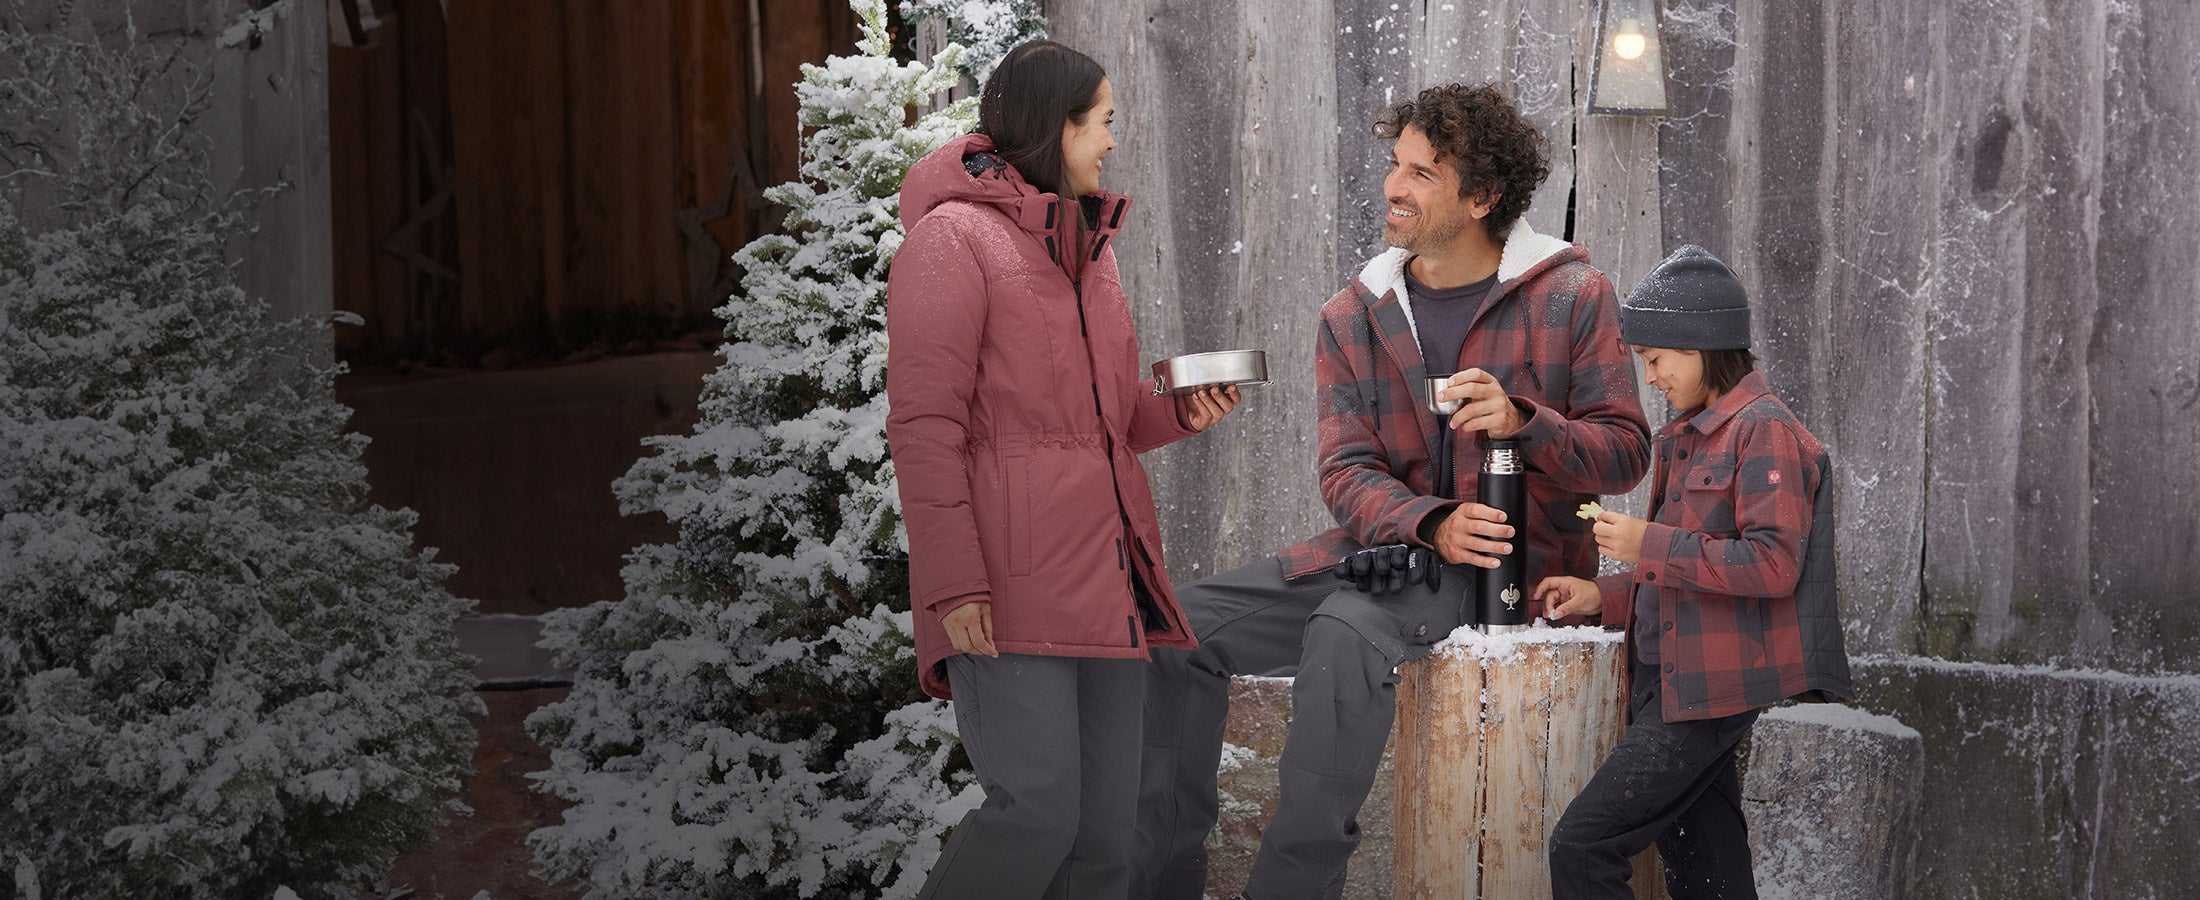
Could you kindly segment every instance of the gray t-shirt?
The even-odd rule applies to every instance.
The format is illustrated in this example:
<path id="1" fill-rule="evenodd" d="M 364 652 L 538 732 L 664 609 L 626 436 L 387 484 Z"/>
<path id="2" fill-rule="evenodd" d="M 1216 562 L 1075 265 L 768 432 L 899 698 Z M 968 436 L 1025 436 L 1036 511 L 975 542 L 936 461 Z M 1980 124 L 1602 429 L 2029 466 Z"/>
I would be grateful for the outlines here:
<path id="1" fill-rule="evenodd" d="M 1456 370 L 1467 333 L 1478 311 L 1496 282 L 1496 274 L 1468 285 L 1440 290 L 1428 287 L 1414 278 L 1409 264 L 1404 277 L 1421 351 L 1431 374 L 1449 374 Z"/>

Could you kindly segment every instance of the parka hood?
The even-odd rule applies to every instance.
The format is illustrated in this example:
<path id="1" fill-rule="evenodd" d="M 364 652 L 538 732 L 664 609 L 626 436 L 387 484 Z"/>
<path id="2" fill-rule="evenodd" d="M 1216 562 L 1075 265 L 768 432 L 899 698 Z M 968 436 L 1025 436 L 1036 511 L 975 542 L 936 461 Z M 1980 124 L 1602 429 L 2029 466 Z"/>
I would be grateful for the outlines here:
<path id="1" fill-rule="evenodd" d="M 990 136 L 974 133 L 953 140 L 911 166 L 900 193 L 900 218 L 905 228 L 911 228 L 941 205 L 958 200 L 991 206 L 1023 230 L 1041 236 L 1054 232 L 1058 212 L 1057 195 L 1032 186 L 1012 167 L 991 154 L 995 146 Z M 1079 199 L 1096 224 L 1089 245 L 1092 258 L 1097 259 L 1123 220 L 1130 198 L 1102 191 Z"/>

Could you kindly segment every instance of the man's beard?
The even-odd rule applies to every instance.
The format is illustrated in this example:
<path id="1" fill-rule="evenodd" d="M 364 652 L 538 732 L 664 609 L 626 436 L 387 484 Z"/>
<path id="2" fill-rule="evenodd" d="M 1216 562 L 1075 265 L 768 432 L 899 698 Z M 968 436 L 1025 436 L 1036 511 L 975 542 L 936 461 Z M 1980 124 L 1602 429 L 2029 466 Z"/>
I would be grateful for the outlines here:
<path id="1" fill-rule="evenodd" d="M 1454 219 L 1446 220 L 1433 218 L 1423 209 L 1415 216 L 1420 226 L 1405 234 L 1397 233 L 1404 230 L 1386 221 L 1384 231 L 1384 241 L 1390 245 L 1418 255 L 1424 253 L 1430 248 L 1447 244 L 1456 238 L 1471 221 L 1467 216 L 1461 215 Z"/>

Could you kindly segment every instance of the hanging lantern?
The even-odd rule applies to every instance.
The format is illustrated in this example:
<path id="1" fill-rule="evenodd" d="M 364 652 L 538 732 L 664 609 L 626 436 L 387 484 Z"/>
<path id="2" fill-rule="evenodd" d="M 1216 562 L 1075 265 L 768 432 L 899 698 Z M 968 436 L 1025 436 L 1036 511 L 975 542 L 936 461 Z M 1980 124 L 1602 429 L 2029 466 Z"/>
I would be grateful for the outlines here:
<path id="1" fill-rule="evenodd" d="M 1601 0 L 1596 35 L 1596 45 L 1591 64 L 1588 111 L 1593 114 L 1632 115 L 1663 115 L 1667 113 L 1663 51 L 1656 0 Z"/>

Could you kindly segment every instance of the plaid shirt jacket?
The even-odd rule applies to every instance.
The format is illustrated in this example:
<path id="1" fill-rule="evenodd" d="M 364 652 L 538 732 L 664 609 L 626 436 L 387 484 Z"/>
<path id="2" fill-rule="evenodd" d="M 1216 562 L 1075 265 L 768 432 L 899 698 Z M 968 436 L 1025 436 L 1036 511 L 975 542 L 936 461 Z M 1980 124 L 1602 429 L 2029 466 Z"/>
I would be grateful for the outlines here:
<path id="1" fill-rule="evenodd" d="M 1647 610 L 1642 625 L 1658 628 L 1664 722 L 1726 717 L 1795 697 L 1811 701 L 1845 700 L 1853 696 L 1834 594 L 1829 455 L 1780 399 L 1768 392 L 1762 373 L 1752 372 L 1717 401 L 1664 427 L 1657 437 L 1650 517 L 1635 570 L 1599 578 L 1604 621 L 1633 630 L 1637 585 L 1656 585 L 1656 610 Z"/>
<path id="2" fill-rule="evenodd" d="M 1519 434 L 1529 469 L 1526 534 L 1528 583 L 1550 574 L 1595 575 L 1597 555 L 1588 523 L 1572 515 L 1581 502 L 1631 489 L 1647 469 L 1648 429 L 1636 395 L 1632 357 L 1619 337 L 1613 288 L 1579 246 L 1536 233 L 1522 221 L 1508 234 L 1495 287 L 1476 315 L 1459 359 L 1436 372 L 1479 367 L 1493 374 L 1528 418 Z M 1404 250 L 1382 253 L 1323 307 L 1316 348 L 1320 492 L 1340 526 L 1279 553 L 1286 579 L 1320 573 L 1363 546 L 1397 543 L 1422 544 L 1415 529 L 1427 514 L 1455 502 L 1435 496 L 1438 421 L 1426 408 L 1428 367 L 1419 350 L 1403 285 Z M 1458 500 L 1473 500 L 1483 447 L 1477 435 L 1466 432 L 1454 442 Z"/>

